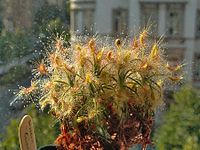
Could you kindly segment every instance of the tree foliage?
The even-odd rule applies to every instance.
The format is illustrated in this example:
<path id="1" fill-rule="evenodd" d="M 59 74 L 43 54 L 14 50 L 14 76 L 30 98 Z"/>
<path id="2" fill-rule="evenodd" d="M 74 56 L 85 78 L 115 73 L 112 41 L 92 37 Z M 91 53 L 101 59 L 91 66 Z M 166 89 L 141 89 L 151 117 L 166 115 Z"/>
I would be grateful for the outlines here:
<path id="1" fill-rule="evenodd" d="M 49 39 L 53 39 L 57 37 L 62 35 L 63 38 L 68 41 L 69 39 L 69 30 L 67 24 L 69 17 L 67 17 L 69 12 L 65 11 L 66 9 L 61 10 L 63 9 L 56 7 L 58 6 L 50 5 L 47 3 L 49 2 L 44 2 L 44 3 L 41 7 L 36 13 L 34 17 L 33 28 L 33 32 L 34 36 L 38 37 L 39 35 L 40 41 L 40 42 L 35 44 L 36 49 L 40 49 L 41 50 L 45 49 L 46 46 L 48 46 Z M 66 8 L 65 6 L 64 8 Z M 63 32 L 64 31 L 66 32 Z"/>
<path id="2" fill-rule="evenodd" d="M 198 150 L 200 146 L 200 98 L 198 94 L 198 91 L 189 87 L 185 87 L 179 92 L 174 96 L 175 100 L 176 101 L 170 105 L 169 111 L 165 114 L 163 124 L 158 131 L 155 137 L 157 142 L 157 148 L 160 150 Z"/>
<path id="3" fill-rule="evenodd" d="M 24 68 L 24 65 L 18 64 L 18 60 L 23 59 L 23 57 L 35 52 L 34 51 L 35 49 L 38 50 L 36 55 L 37 57 L 39 53 L 44 50 L 46 45 L 50 39 L 62 34 L 62 37 L 66 39 L 64 40 L 69 40 L 69 35 L 67 31 L 64 34 L 63 32 L 66 20 L 65 14 L 64 10 L 61 10 L 57 7 L 53 5 L 49 5 L 46 1 L 41 7 L 35 14 L 33 21 L 33 27 L 29 31 L 21 29 L 18 29 L 13 32 L 5 31 L 5 29 L 1 30 L 1 21 L 0 24 L 0 63 L 7 64 L 9 65 L 10 62 L 14 62 L 17 66 L 11 67 L 0 79 L 0 84 L 4 85 L 9 84 L 22 79 L 26 74 L 26 76 L 30 75 L 30 69 L 28 68 L 22 69 L 20 68 Z M 39 35 L 40 39 L 37 39 Z"/>
<path id="4" fill-rule="evenodd" d="M 32 42 L 33 38 L 30 35 L 21 30 L 17 31 L 19 32 L 13 33 L 5 31 L 1 34 L 0 39 L 0 56 L 1 56 L 0 60 L 6 63 L 11 61 L 15 58 L 19 58 L 26 55 L 31 53 L 32 52 L 33 40 Z"/>
<path id="5" fill-rule="evenodd" d="M 64 14 L 65 12 L 61 9 L 53 5 L 49 5 L 46 1 L 36 13 L 34 19 L 34 25 L 33 27 L 34 33 L 45 34 L 47 34 L 48 30 L 55 32 L 59 32 L 61 29 L 61 28 L 65 26 L 66 20 L 66 15 Z M 53 31 L 54 30 L 56 31 Z"/>

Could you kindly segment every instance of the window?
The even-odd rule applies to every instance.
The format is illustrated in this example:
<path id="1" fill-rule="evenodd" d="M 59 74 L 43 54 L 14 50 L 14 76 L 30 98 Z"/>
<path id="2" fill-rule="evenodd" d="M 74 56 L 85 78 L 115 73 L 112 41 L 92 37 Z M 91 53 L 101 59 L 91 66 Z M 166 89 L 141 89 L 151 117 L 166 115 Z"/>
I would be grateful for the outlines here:
<path id="1" fill-rule="evenodd" d="M 199 66 L 200 62 L 200 53 L 195 53 L 194 56 L 193 72 L 193 80 L 196 81 L 200 81 L 200 64 Z"/>
<path id="2" fill-rule="evenodd" d="M 71 27 L 72 31 L 76 32 L 78 34 L 91 35 L 93 32 L 94 15 L 94 10 L 90 9 L 86 9 L 82 10 L 75 10 L 71 11 Z"/>
<path id="3" fill-rule="evenodd" d="M 158 4 L 156 3 L 141 3 L 141 8 L 140 6 L 141 12 L 141 27 L 145 27 L 151 25 L 152 25 L 151 27 L 151 31 L 152 29 L 153 33 L 157 33 L 158 31 Z"/>
<path id="4" fill-rule="evenodd" d="M 72 31 L 76 32 L 77 30 L 78 32 L 78 11 L 77 10 L 73 10 L 72 12 L 71 10 L 71 27 Z"/>
<path id="5" fill-rule="evenodd" d="M 185 49 L 173 48 L 169 48 L 165 50 L 166 56 L 167 56 L 167 60 L 170 64 L 171 65 L 173 66 L 174 64 L 175 66 L 184 60 L 184 55 Z"/>
<path id="6" fill-rule="evenodd" d="M 196 27 L 197 31 L 196 33 L 197 37 L 200 37 L 200 10 L 198 10 L 197 13 L 197 20 L 196 18 L 197 22 L 197 27 L 196 25 L 197 29 Z"/>
<path id="7" fill-rule="evenodd" d="M 117 35 L 121 35 L 125 34 L 125 35 L 127 34 L 128 24 L 128 11 L 125 9 L 117 8 L 119 9 L 114 9 L 113 12 L 113 34 Z"/>
<path id="8" fill-rule="evenodd" d="M 91 35 L 93 32 L 94 18 L 94 10 L 90 9 L 86 9 L 88 10 L 83 10 L 83 19 L 82 26 L 83 24 L 82 29 L 82 33 L 86 35 L 87 33 L 87 35 Z"/>
<path id="9" fill-rule="evenodd" d="M 181 37 L 183 33 L 184 23 L 184 4 L 180 4 L 172 3 L 171 4 L 167 4 L 166 20 L 167 34 L 167 36 L 174 37 Z"/>

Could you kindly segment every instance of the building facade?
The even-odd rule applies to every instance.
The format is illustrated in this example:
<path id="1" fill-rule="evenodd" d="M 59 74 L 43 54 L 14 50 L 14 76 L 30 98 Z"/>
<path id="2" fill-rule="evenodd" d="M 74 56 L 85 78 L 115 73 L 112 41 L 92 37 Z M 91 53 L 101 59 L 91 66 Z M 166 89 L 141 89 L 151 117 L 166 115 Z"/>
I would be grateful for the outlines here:
<path id="1" fill-rule="evenodd" d="M 166 52 L 168 56 L 169 61 L 173 63 L 183 62 L 186 63 L 185 72 L 187 81 L 192 83 L 196 86 L 200 86 L 200 0 L 70 0 L 71 28 L 72 38 L 74 38 L 78 35 L 91 35 L 97 33 L 101 35 L 117 36 L 118 35 L 122 36 L 126 35 L 133 36 L 135 32 L 139 29 L 152 24 L 151 28 L 154 35 L 158 38 L 164 35 L 165 39 L 166 47 Z"/>

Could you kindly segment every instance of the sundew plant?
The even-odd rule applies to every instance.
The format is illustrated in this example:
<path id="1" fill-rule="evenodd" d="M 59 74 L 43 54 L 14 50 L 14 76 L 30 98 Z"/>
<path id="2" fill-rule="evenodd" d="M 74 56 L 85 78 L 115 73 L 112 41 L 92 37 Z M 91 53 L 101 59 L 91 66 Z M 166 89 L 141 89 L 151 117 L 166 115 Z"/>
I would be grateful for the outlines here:
<path id="1" fill-rule="evenodd" d="M 33 71 L 34 76 L 30 87 L 21 87 L 17 95 L 18 97 L 30 100 L 33 98 L 39 102 L 41 108 L 49 107 L 49 114 L 52 114 L 61 124 L 61 134 L 55 141 L 58 149 L 69 150 L 84 150 L 86 149 L 97 150 L 105 149 L 114 150 L 118 149 L 125 150 L 136 144 L 142 144 L 142 149 L 146 149 L 147 145 L 152 143 L 150 139 L 151 130 L 153 125 L 155 108 L 162 103 L 163 95 L 163 86 L 166 81 L 170 81 L 175 83 L 182 79 L 179 73 L 182 65 L 170 66 L 166 60 L 163 51 L 160 40 L 150 40 L 150 34 L 148 29 L 144 29 L 140 34 L 136 36 L 131 41 L 117 39 L 108 45 L 96 38 L 92 38 L 87 41 L 80 41 L 72 43 L 71 46 L 65 46 L 66 41 L 62 37 L 58 37 L 51 43 L 47 49 L 45 57 L 38 63 Z"/>

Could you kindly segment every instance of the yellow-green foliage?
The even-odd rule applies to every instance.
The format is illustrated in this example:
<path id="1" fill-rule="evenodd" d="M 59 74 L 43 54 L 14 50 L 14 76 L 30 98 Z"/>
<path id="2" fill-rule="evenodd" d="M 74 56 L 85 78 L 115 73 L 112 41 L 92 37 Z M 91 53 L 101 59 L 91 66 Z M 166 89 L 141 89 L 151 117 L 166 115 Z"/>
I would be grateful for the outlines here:
<path id="1" fill-rule="evenodd" d="M 96 125 L 100 124 L 100 121 L 104 116 L 107 111 L 112 106 L 113 113 L 123 120 L 128 115 L 128 106 L 132 106 L 137 108 L 141 108 L 145 113 L 152 114 L 156 106 L 157 106 L 162 102 L 163 88 L 163 83 L 169 79 L 175 82 L 180 80 L 182 78 L 179 73 L 180 66 L 170 66 L 164 59 L 161 46 L 159 41 L 153 41 L 149 39 L 149 33 L 147 28 L 131 41 L 127 42 L 117 39 L 114 44 L 106 44 L 98 39 L 92 38 L 86 43 L 80 41 L 73 43 L 71 47 L 66 47 L 65 41 L 60 37 L 56 38 L 48 48 L 47 53 L 43 60 L 39 63 L 33 71 L 34 75 L 31 86 L 27 88 L 21 87 L 21 89 L 17 96 L 31 99 L 32 96 L 37 95 L 40 105 L 43 108 L 50 104 L 50 112 L 59 119 L 64 120 L 68 120 L 73 127 L 78 123 L 86 120 L 96 122 Z"/>
<path id="2" fill-rule="evenodd" d="M 175 102 L 171 104 L 169 109 L 166 113 L 164 117 L 163 122 L 157 133 L 155 137 L 157 148 L 160 150 L 199 150 L 200 146 L 200 101 L 199 92 L 194 89 L 190 87 L 184 87 L 181 91 L 175 94 Z"/>
<path id="3" fill-rule="evenodd" d="M 42 113 L 43 114 L 38 114 L 37 110 L 32 107 L 25 110 L 25 112 L 31 116 L 33 120 L 34 128 L 36 136 L 37 145 L 38 147 L 50 144 L 52 144 L 57 136 L 56 130 L 59 130 L 57 129 L 56 128 L 53 120 L 49 115 Z M 18 130 L 20 119 L 12 119 L 9 124 L 6 128 L 6 132 L 5 133 L 1 135 L 2 141 L 0 144 L 0 149 L 3 150 L 16 150 L 20 149 L 19 145 Z"/>
<path id="4" fill-rule="evenodd" d="M 6 128 L 6 133 L 3 135 L 0 136 L 3 138 L 3 142 L 0 143 L 0 149 L 5 150 L 15 150 L 19 149 L 18 131 L 19 120 L 13 119 L 13 121 L 12 119 L 10 123 Z"/>

